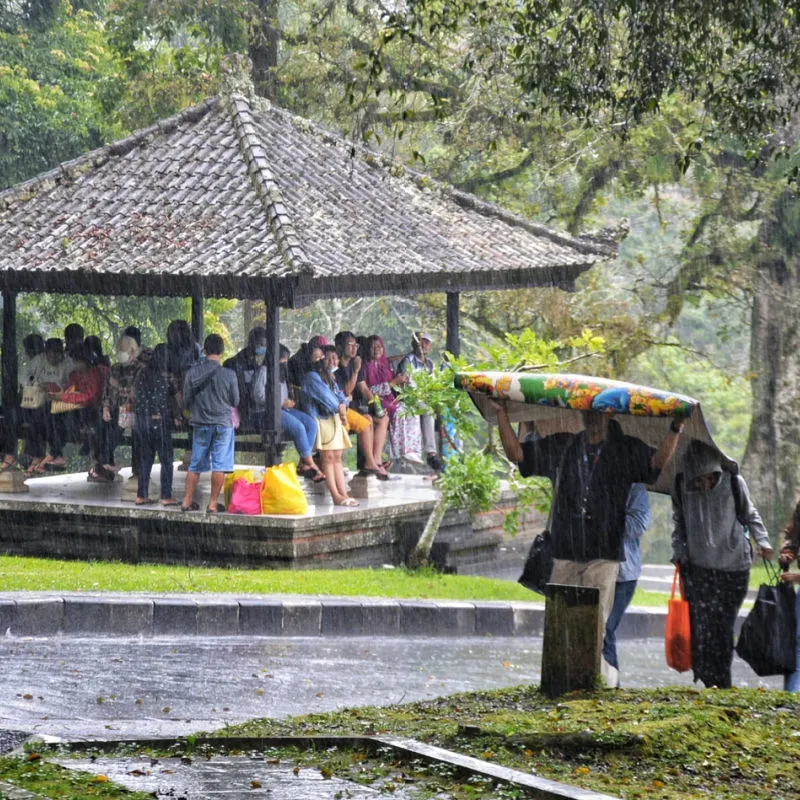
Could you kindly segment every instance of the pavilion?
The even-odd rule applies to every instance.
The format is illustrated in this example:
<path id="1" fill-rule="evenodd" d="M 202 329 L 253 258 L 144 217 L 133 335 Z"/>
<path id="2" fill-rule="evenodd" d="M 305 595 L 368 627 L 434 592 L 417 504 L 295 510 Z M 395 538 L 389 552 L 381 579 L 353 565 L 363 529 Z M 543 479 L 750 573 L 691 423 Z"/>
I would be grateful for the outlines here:
<path id="1" fill-rule="evenodd" d="M 276 381 L 281 308 L 296 308 L 320 299 L 352 295 L 447 293 L 447 350 L 459 354 L 459 292 L 553 286 L 571 290 L 576 279 L 596 262 L 616 256 L 616 243 L 561 234 L 459 191 L 282 110 L 244 90 L 223 94 L 0 193 L 0 286 L 3 302 L 2 353 L 2 402 L 5 409 L 17 404 L 16 296 L 20 292 L 192 297 L 192 332 L 201 341 L 204 297 L 265 300 L 268 332 L 269 402 L 264 440 L 267 465 L 278 460 L 280 396 Z"/>

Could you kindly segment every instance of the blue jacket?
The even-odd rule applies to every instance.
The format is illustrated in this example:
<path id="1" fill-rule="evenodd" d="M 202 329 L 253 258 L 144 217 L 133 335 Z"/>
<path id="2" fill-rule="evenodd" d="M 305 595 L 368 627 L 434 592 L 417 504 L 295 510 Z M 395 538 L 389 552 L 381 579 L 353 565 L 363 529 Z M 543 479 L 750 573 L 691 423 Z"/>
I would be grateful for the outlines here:
<path id="1" fill-rule="evenodd" d="M 634 483 L 631 487 L 627 500 L 624 539 L 624 550 L 625 558 L 620 564 L 617 582 L 637 581 L 641 574 L 641 562 L 640 539 L 650 524 L 652 517 L 649 502 L 648 493 L 645 486 L 640 483 Z"/>
<path id="2" fill-rule="evenodd" d="M 339 388 L 331 389 L 317 372 L 312 369 L 304 376 L 302 383 L 302 398 L 301 402 L 302 410 L 317 419 L 326 417 L 336 412 L 341 404 L 347 404 L 345 396 Z"/>

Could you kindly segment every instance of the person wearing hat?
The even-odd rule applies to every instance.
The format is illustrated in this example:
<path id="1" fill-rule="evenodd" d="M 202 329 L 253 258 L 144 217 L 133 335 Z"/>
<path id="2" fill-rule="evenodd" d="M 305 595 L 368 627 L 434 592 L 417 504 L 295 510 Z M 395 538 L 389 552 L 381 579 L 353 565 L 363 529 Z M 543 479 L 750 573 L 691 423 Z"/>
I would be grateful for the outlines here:
<path id="1" fill-rule="evenodd" d="M 674 527 L 672 537 L 672 562 L 680 568 L 690 612 L 692 666 L 695 680 L 701 680 L 706 687 L 730 688 L 731 684 L 731 668 L 734 646 L 734 625 L 748 589 L 752 556 L 748 533 L 756 542 L 763 557 L 770 561 L 773 553 L 765 527 L 757 510 L 751 502 L 747 486 L 743 478 L 724 469 L 718 451 L 700 440 L 692 440 L 687 449 L 681 472 L 676 475 L 672 495 Z"/>
<path id="2" fill-rule="evenodd" d="M 433 370 L 433 362 L 428 356 L 432 346 L 432 337 L 424 331 L 416 331 L 412 333 L 411 352 L 404 356 L 398 364 L 397 374 L 409 374 L 409 381 L 413 386 L 413 372 L 423 370 L 431 374 Z M 439 457 L 435 434 L 435 420 L 431 414 L 421 414 L 420 423 L 422 439 L 422 448 L 427 460 L 428 465 L 433 469 L 438 471 L 442 469 L 442 463 Z"/>

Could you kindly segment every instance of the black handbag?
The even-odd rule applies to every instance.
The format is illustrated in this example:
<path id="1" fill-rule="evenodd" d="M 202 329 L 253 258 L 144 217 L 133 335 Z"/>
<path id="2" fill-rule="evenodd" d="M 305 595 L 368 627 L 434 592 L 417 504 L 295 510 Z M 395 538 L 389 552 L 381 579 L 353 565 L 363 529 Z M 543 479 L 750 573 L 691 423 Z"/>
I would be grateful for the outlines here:
<path id="1" fill-rule="evenodd" d="M 523 572 L 518 581 L 521 585 L 530 590 L 544 595 L 546 586 L 550 579 L 553 567 L 553 552 L 551 536 L 548 530 L 537 535 L 533 541 L 524 566 Z"/>
<path id="2" fill-rule="evenodd" d="M 767 569 L 773 583 L 761 585 L 753 607 L 743 623 L 735 651 L 759 676 L 780 675 L 794 672 L 796 668 L 796 619 L 795 590 L 793 586 L 780 580 L 777 568 Z"/>
<path id="3" fill-rule="evenodd" d="M 563 453 L 554 484 L 551 504 L 545 529 L 535 537 L 530 548 L 522 573 L 518 580 L 521 585 L 530 590 L 543 595 L 545 594 L 545 587 L 549 583 L 553 568 L 553 548 L 550 530 L 565 454 Z"/>

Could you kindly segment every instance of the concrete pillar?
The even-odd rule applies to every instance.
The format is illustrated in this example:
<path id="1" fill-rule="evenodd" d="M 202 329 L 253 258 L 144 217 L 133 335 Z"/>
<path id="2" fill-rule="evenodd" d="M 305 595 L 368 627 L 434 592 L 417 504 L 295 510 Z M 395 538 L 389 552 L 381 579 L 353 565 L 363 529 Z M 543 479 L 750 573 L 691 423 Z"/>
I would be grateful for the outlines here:
<path id="1" fill-rule="evenodd" d="M 541 676 L 541 692 L 549 697 L 557 697 L 573 690 L 591 690 L 595 688 L 600 671 L 602 648 L 602 631 L 599 598 L 600 593 L 598 588 L 555 584 L 549 584 L 546 588 L 546 599 Z"/>

